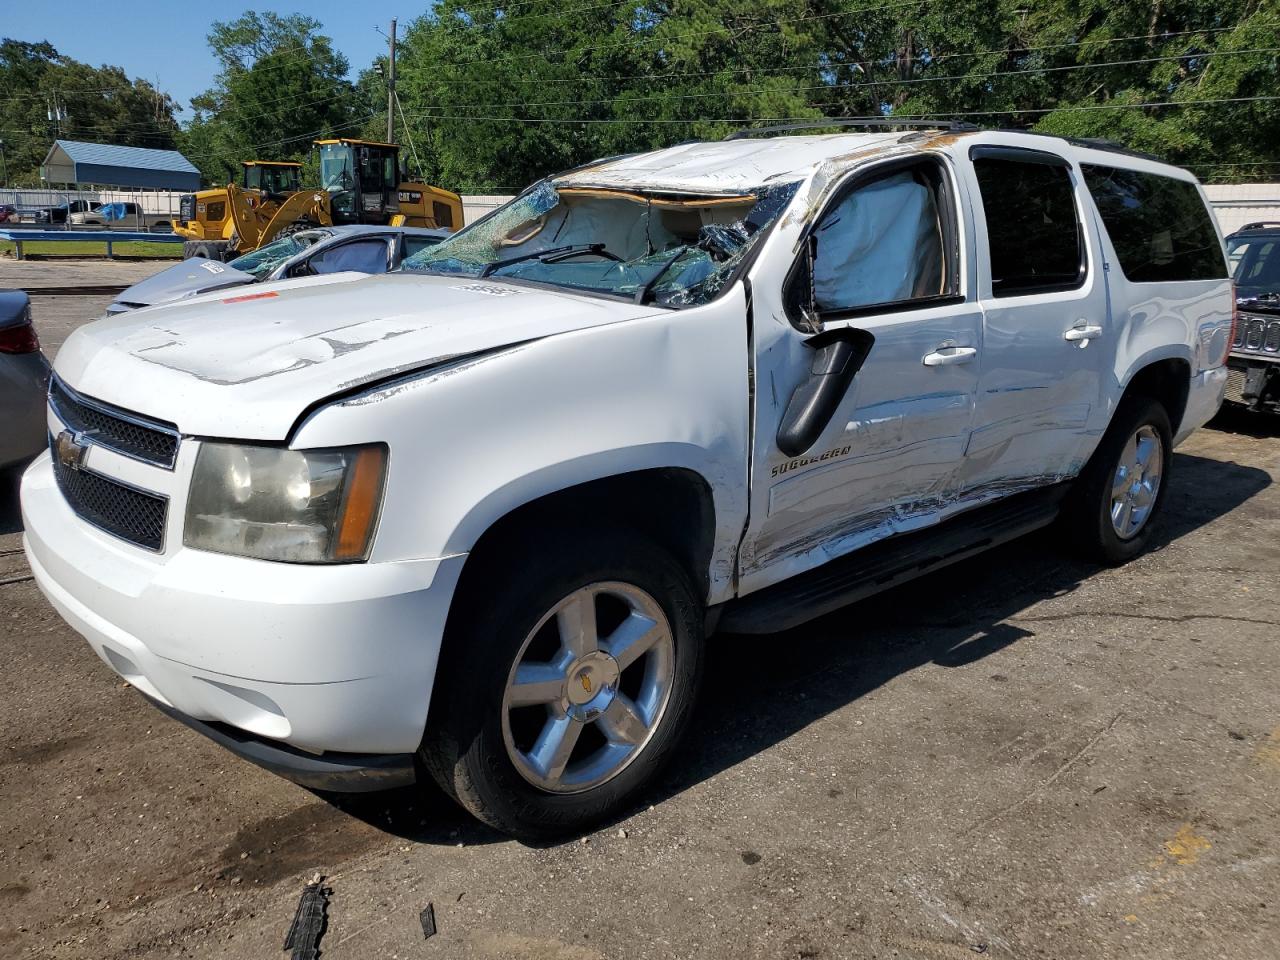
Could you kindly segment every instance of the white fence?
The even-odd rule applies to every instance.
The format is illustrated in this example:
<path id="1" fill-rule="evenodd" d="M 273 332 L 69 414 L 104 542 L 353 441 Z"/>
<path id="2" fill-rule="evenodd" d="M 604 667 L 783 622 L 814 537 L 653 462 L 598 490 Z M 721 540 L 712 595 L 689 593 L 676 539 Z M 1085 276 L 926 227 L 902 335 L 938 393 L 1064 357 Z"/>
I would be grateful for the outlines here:
<path id="1" fill-rule="evenodd" d="M 98 201 L 106 203 L 131 201 L 139 204 L 145 213 L 177 214 L 181 193 L 172 191 L 112 190 L 71 190 L 11 188 L 0 190 L 0 203 L 7 203 L 23 209 L 65 205 L 68 201 L 79 199 Z"/>
<path id="2" fill-rule="evenodd" d="M 168 191 L 132 191 L 29 189 L 0 189 L 0 204 L 11 204 L 23 209 L 63 205 L 71 200 L 80 199 L 108 202 L 134 201 L 140 204 L 145 213 L 177 214 L 181 193 Z M 464 195 L 462 199 L 464 210 L 464 221 L 469 224 L 511 199 L 508 195 Z"/>

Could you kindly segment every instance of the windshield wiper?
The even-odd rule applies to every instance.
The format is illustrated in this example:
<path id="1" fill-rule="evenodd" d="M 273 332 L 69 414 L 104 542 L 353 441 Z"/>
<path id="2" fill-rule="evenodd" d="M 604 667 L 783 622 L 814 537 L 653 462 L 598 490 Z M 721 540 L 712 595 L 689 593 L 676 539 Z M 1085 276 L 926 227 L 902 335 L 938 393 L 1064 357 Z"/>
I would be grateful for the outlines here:
<path id="1" fill-rule="evenodd" d="M 621 258 L 607 251 L 604 243 L 565 245 L 488 263 L 479 274 L 480 278 L 488 277 L 499 269 L 533 259 L 543 263 L 555 263 L 578 256 L 587 255 L 598 255 L 616 262 L 621 262 Z"/>
<path id="2" fill-rule="evenodd" d="M 667 273 L 671 267 L 694 247 L 685 243 L 675 255 L 666 260 L 657 272 L 637 290 L 634 301 L 638 305 L 645 305 L 657 284 Z"/>

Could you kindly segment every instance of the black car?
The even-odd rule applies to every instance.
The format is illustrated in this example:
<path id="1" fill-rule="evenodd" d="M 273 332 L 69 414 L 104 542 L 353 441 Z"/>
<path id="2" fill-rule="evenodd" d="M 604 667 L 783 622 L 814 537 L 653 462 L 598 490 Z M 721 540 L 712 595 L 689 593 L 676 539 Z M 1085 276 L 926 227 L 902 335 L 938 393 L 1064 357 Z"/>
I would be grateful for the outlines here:
<path id="1" fill-rule="evenodd" d="M 1228 366 L 1230 370 L 1225 399 L 1259 411 L 1280 412 L 1280 222 L 1249 223 L 1226 239 L 1229 259 L 1236 284 L 1238 314 Z"/>

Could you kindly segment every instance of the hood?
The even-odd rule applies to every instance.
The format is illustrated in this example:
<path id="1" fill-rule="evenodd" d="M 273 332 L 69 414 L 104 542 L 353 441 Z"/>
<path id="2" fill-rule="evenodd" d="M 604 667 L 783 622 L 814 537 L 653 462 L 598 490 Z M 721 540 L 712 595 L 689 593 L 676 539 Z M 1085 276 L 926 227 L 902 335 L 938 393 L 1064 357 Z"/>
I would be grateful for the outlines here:
<path id="1" fill-rule="evenodd" d="M 167 302 L 198 293 L 242 285 L 256 282 L 253 275 L 233 268 L 223 263 L 203 258 L 193 257 L 170 267 L 128 288 L 115 299 L 117 303 L 135 306 L 147 306 Z"/>
<path id="2" fill-rule="evenodd" d="M 390 274 L 334 284 L 270 283 L 102 319 L 76 329 L 58 352 L 54 369 L 75 390 L 126 409 L 175 423 L 183 433 L 254 440 L 284 440 L 303 409 L 326 397 L 439 362 L 493 348 L 661 312 L 655 308 L 474 278 Z"/>

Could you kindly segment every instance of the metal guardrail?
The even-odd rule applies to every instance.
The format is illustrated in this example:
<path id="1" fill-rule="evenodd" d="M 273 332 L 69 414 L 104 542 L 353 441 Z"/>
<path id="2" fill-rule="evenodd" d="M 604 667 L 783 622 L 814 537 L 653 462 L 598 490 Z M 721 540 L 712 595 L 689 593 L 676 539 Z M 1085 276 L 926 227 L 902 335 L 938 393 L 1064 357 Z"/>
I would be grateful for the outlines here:
<path id="1" fill-rule="evenodd" d="M 113 259 L 113 243 L 134 242 L 182 243 L 184 238 L 174 233 L 153 233 L 142 231 L 90 230 L 55 230 L 24 228 L 0 229 L 0 238 L 15 243 L 17 260 L 23 260 L 23 244 L 29 242 L 50 242 L 89 241 L 106 243 L 106 258 Z"/>

